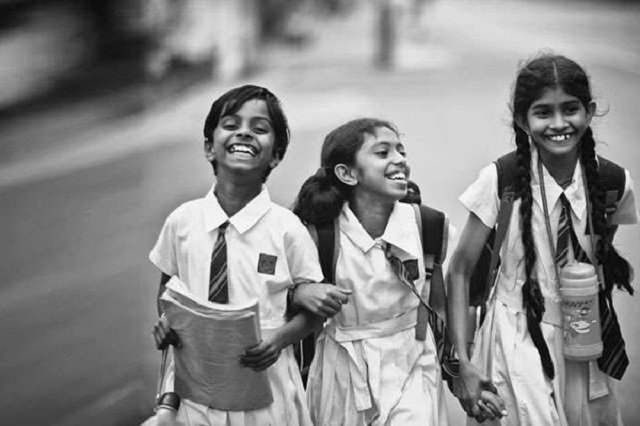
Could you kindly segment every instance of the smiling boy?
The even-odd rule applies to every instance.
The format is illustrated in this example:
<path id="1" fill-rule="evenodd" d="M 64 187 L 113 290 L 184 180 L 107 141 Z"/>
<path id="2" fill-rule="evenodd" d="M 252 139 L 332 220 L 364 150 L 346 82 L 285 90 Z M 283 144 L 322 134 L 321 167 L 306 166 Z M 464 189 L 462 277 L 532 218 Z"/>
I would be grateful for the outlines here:
<path id="1" fill-rule="evenodd" d="M 286 323 L 285 316 L 287 290 L 295 284 L 322 281 L 322 276 L 315 246 L 306 229 L 295 215 L 288 210 L 271 202 L 264 183 L 271 170 L 277 166 L 284 156 L 289 140 L 288 125 L 278 99 L 265 88 L 249 85 L 230 90 L 214 102 L 206 119 L 204 129 L 206 158 L 212 165 L 216 179 L 214 186 L 203 198 L 184 203 L 170 214 L 149 257 L 161 271 L 160 294 L 171 276 L 177 276 L 197 297 L 219 303 L 239 304 L 258 298 L 262 342 L 248 349 L 238 359 L 242 364 L 257 371 L 266 370 L 275 402 L 259 410 L 227 411 L 186 399 L 182 401 L 176 419 L 179 424 L 271 425 L 311 425 L 301 380 L 290 345 L 305 336 L 320 324 L 319 319 L 304 311 Z M 172 343 L 179 351 L 180 338 L 162 318 L 153 329 L 157 347 L 161 349 Z"/>

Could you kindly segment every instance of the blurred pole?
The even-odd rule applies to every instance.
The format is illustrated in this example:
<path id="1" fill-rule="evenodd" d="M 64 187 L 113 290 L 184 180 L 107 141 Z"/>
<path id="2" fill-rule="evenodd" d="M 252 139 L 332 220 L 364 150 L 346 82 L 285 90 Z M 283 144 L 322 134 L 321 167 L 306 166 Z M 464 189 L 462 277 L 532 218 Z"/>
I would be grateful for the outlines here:
<path id="1" fill-rule="evenodd" d="M 376 53 L 375 64 L 378 68 L 385 69 L 392 69 L 394 64 L 395 48 L 396 41 L 395 14 L 393 8 L 392 0 L 378 0 L 378 15 L 376 31 Z"/>

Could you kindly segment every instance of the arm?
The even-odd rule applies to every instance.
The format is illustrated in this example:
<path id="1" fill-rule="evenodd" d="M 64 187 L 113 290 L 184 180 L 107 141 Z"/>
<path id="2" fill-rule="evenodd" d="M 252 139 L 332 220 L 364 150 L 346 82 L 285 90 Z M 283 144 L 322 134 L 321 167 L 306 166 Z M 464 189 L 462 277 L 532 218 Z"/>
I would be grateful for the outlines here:
<path id="1" fill-rule="evenodd" d="M 348 303 L 348 296 L 352 294 L 351 290 L 340 288 L 332 284 L 324 283 L 304 283 L 297 286 L 294 291 L 292 302 L 296 308 L 303 308 L 315 315 L 327 318 L 336 315 L 341 309 L 343 304 Z"/>
<path id="2" fill-rule="evenodd" d="M 261 342 L 257 345 L 246 349 L 245 353 L 241 358 L 241 363 L 245 366 L 258 371 L 264 370 L 276 362 L 279 356 L 280 351 L 290 345 L 297 342 L 313 332 L 321 328 L 324 318 L 312 314 L 306 311 L 301 311 L 290 320 L 278 329 L 265 331 Z"/>
<path id="3" fill-rule="evenodd" d="M 165 273 L 161 273 L 160 283 L 157 298 L 157 309 L 160 317 L 158 321 L 154 326 L 153 333 L 154 339 L 156 343 L 156 347 L 160 350 L 164 350 L 168 345 L 172 345 L 176 347 L 180 347 L 180 341 L 177 335 L 173 329 L 172 330 L 163 314 L 162 308 L 160 302 L 160 297 L 165 290 L 166 284 L 170 279 L 171 277 Z"/>
<path id="4" fill-rule="evenodd" d="M 470 363 L 467 351 L 468 333 L 468 306 L 469 282 L 484 245 L 491 231 L 474 213 L 470 213 L 457 246 L 450 261 L 447 277 L 448 311 L 447 309 L 449 335 L 460 359 L 460 382 L 456 394 L 467 415 L 479 416 L 480 412 L 478 404 L 483 390 L 488 390 L 497 394 L 495 387 L 491 384 L 490 379 Z M 488 418 L 492 419 L 493 415 L 483 410 Z M 500 411 L 504 410 L 501 400 L 499 404 Z"/>

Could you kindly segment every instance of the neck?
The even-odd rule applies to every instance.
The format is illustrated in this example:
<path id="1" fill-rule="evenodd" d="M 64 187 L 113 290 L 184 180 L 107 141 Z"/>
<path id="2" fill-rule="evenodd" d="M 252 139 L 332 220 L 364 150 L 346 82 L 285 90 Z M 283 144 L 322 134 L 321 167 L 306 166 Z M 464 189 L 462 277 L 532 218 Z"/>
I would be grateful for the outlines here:
<path id="1" fill-rule="evenodd" d="M 230 217 L 239 211 L 260 193 L 262 188 L 262 184 L 254 182 L 252 183 L 241 183 L 219 179 L 216 183 L 214 191 L 220 205 L 224 212 Z"/>
<path id="2" fill-rule="evenodd" d="M 564 189 L 571 183 L 579 156 L 577 151 L 560 156 L 556 155 L 551 155 L 538 151 L 540 160 L 544 165 L 556 182 L 559 185 Z"/>
<path id="3" fill-rule="evenodd" d="M 373 238 L 378 238 L 384 233 L 390 216 L 396 202 L 388 200 L 382 200 L 372 197 L 368 197 L 363 194 L 354 194 L 353 199 L 348 203 L 351 209 L 359 220 L 366 232 Z"/>

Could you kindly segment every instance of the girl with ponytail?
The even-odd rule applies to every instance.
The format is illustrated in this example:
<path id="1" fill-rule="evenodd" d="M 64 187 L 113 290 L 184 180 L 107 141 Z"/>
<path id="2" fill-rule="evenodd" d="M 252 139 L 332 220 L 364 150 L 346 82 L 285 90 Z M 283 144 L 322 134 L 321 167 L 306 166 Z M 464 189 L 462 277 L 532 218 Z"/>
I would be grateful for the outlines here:
<path id="1" fill-rule="evenodd" d="M 308 401 L 313 422 L 318 425 L 417 425 L 443 426 L 448 424 L 440 369 L 433 334 L 429 328 L 420 338 L 416 332 L 418 299 L 409 286 L 422 294 L 429 289 L 423 261 L 421 239 L 413 206 L 398 202 L 406 196 L 410 171 L 406 159 L 405 149 L 397 130 L 391 123 L 382 120 L 365 118 L 351 121 L 330 132 L 323 143 L 320 169 L 302 185 L 293 211 L 308 225 L 335 224 L 339 227 L 337 257 L 335 268 L 335 284 L 300 284 L 293 295 L 294 305 L 329 318 L 317 338 L 315 355 L 309 373 L 307 388 Z M 412 274 L 403 281 L 398 274 L 399 262 Z"/>
<path id="2" fill-rule="evenodd" d="M 448 275 L 450 330 L 461 361 L 461 381 L 457 395 L 468 414 L 473 415 L 483 412 L 477 398 L 482 390 L 494 390 L 504 401 L 508 415 L 502 419 L 485 416 L 496 425 L 621 425 L 614 378 L 620 379 L 626 365 L 616 371 L 608 366 L 604 355 L 596 361 L 577 361 L 564 358 L 564 336 L 557 271 L 562 266 L 556 253 L 560 215 L 565 207 L 576 245 L 568 249 L 569 260 L 576 260 L 582 250 L 589 256 L 589 262 L 604 268 L 604 280 L 599 303 L 610 303 L 613 284 L 632 293 L 630 265 L 616 252 L 612 242 L 617 225 L 636 223 L 638 218 L 632 179 L 626 169 L 624 190 L 614 213 L 606 213 L 599 164 L 609 161 L 595 155 L 595 144 L 590 124 L 596 110 L 587 74 L 577 63 L 563 56 L 543 54 L 525 63 L 519 71 L 515 82 L 511 104 L 516 147 L 515 156 L 516 178 L 513 184 L 516 198 L 507 235 L 501 248 L 501 263 L 484 322 L 478 331 L 473 355 L 466 354 L 467 343 L 474 336 L 467 336 L 467 308 L 469 280 L 485 243 L 496 223 L 500 201 L 498 193 L 498 172 L 494 164 L 484 168 L 477 179 L 459 198 L 470 212 L 460 242 L 452 257 Z M 616 351 L 619 367 L 623 364 L 619 349 L 625 347 L 620 335 L 612 340 L 603 335 L 604 353 Z M 595 235 L 588 235 L 591 227 Z"/>

